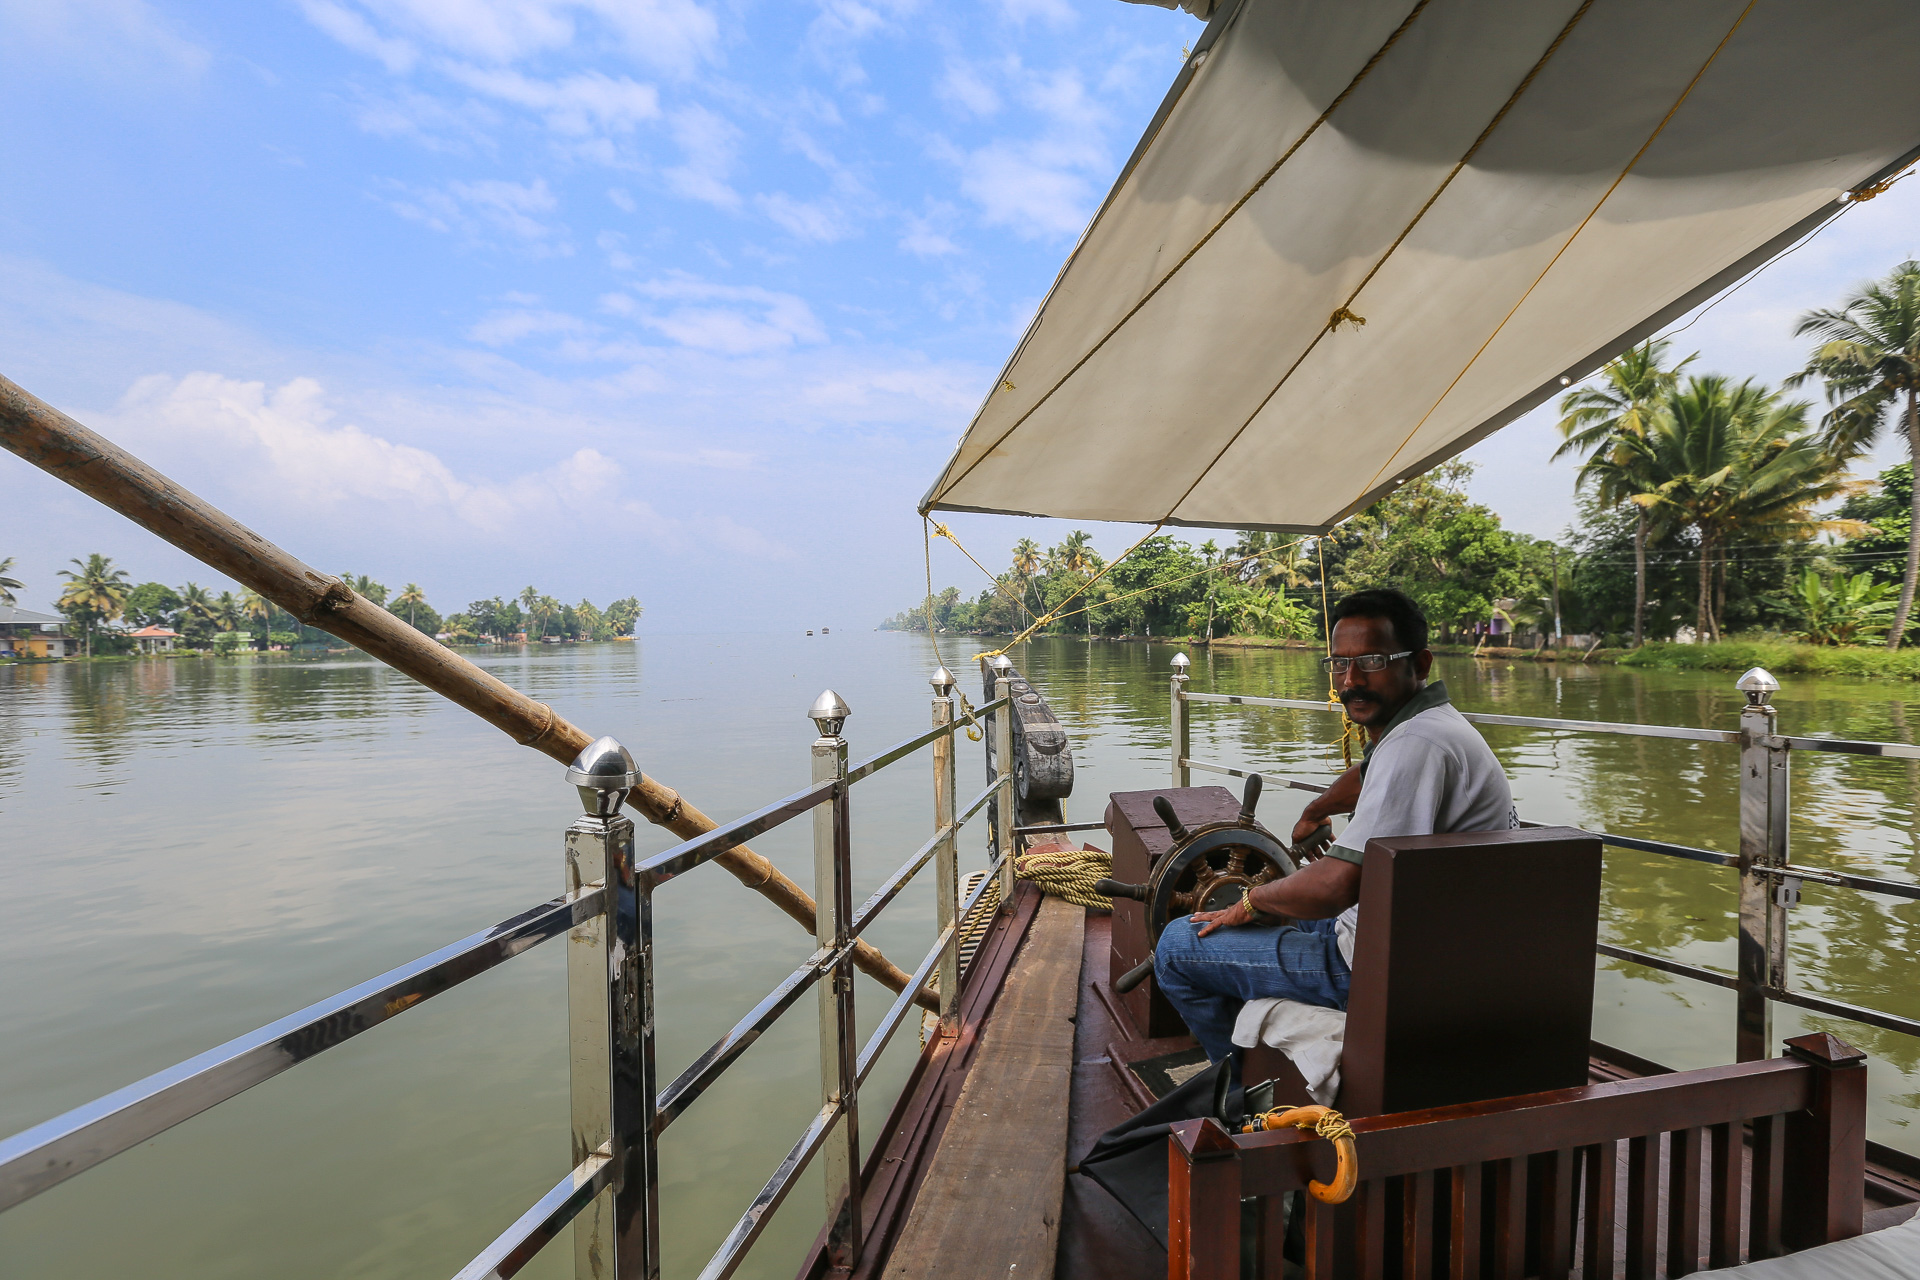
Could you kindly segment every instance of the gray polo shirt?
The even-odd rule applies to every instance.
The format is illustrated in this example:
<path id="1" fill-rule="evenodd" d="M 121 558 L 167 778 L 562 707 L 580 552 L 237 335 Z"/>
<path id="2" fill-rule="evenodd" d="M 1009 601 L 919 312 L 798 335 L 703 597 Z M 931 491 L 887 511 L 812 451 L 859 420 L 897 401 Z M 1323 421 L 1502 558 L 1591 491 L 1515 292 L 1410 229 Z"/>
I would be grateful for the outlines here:
<path id="1" fill-rule="evenodd" d="M 1361 864 L 1367 842 L 1374 837 L 1505 830 L 1519 826 L 1508 780 L 1481 734 L 1452 706 L 1443 681 L 1427 683 L 1388 723 L 1380 738 L 1368 745 L 1362 767 L 1362 790 L 1352 818 L 1326 855 Z M 1358 914 L 1356 905 L 1337 918 L 1336 933 L 1343 956 L 1351 965 Z"/>

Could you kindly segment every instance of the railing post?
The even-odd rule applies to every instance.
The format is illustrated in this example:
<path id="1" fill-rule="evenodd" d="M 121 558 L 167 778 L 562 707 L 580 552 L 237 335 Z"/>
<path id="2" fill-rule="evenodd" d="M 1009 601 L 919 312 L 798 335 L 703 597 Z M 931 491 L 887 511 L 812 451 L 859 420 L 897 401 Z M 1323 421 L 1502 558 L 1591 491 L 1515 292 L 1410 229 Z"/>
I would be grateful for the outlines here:
<path id="1" fill-rule="evenodd" d="M 573 1157 L 576 1168 L 593 1151 L 610 1143 L 613 1177 L 610 1191 L 575 1219 L 575 1269 L 578 1280 L 651 1280 L 659 1275 L 657 1150 L 653 1123 L 656 1094 L 653 1032 L 651 901 L 635 875 L 634 823 L 618 810 L 641 775 L 631 755 L 615 740 L 604 736 L 584 749 L 567 772 L 587 812 L 568 829 L 566 841 L 568 891 L 575 894 L 599 880 L 609 887 L 604 915 L 569 932 L 568 966 Z"/>
<path id="2" fill-rule="evenodd" d="M 1009 907 L 1013 900 L 1015 873 L 1013 858 L 1018 842 L 1013 830 L 1018 820 L 1014 782 L 1013 713 L 1011 702 L 1011 663 L 1003 657 L 995 661 L 994 698 L 1008 701 L 996 714 L 994 725 L 994 741 L 999 781 L 994 856 L 1006 855 L 998 873 L 1000 903 Z"/>
<path id="3" fill-rule="evenodd" d="M 937 908 L 937 931 L 952 930 L 938 966 L 940 1034 L 951 1035 L 958 1029 L 959 968 L 958 887 L 957 833 L 948 830 L 953 826 L 957 805 L 956 741 L 951 731 L 933 743 L 934 787 L 934 818 L 936 833 L 947 831 L 936 852 Z M 931 722 L 934 729 L 954 724 L 952 693 L 956 680 L 943 665 L 932 676 L 933 691 Z"/>
<path id="4" fill-rule="evenodd" d="M 1189 706 L 1184 695 L 1191 662 L 1185 653 L 1177 653 L 1172 660 L 1172 674 L 1170 683 L 1172 787 L 1185 788 L 1191 786 L 1191 772 L 1186 762 L 1191 756 L 1190 737 Z"/>
<path id="5" fill-rule="evenodd" d="M 1168 1280 L 1238 1280 L 1240 1273 L 1241 1171 L 1238 1150 L 1230 1134 L 1213 1118 L 1174 1124 L 1168 1138 Z"/>
<path id="6" fill-rule="evenodd" d="M 1862 1234 L 1863 1226 L 1867 1055 L 1828 1033 L 1817 1032 L 1787 1040 L 1788 1056 L 1813 1065 L 1812 1104 L 1805 1110 L 1788 1113 L 1785 1124 L 1784 1201 L 1781 1228 L 1784 1247 L 1791 1252 Z"/>
<path id="7" fill-rule="evenodd" d="M 814 808 L 814 859 L 817 943 L 844 953 L 829 977 L 818 984 L 821 1093 L 823 1107 L 839 1101 L 844 1112 L 825 1143 L 823 1155 L 825 1205 L 830 1227 L 826 1256 L 830 1269 L 852 1269 L 861 1253 L 861 1220 L 857 1080 L 852 953 L 846 929 L 852 914 L 848 788 L 846 784 L 848 751 L 841 729 L 850 709 L 830 688 L 822 693 L 808 713 L 820 733 L 810 748 L 813 782 L 838 781 L 833 799 Z"/>
<path id="8" fill-rule="evenodd" d="M 1780 684 L 1765 670 L 1754 667 L 1736 682 L 1748 701 L 1742 710 L 1739 794 L 1740 835 L 1739 856 L 1740 880 L 1736 1056 L 1739 1061 L 1761 1060 L 1772 1053 L 1772 1017 L 1767 988 L 1784 988 L 1787 976 L 1787 915 L 1775 891 L 1779 881 L 1773 872 L 1788 863 L 1789 752 L 1777 734 L 1777 711 L 1769 700 Z"/>

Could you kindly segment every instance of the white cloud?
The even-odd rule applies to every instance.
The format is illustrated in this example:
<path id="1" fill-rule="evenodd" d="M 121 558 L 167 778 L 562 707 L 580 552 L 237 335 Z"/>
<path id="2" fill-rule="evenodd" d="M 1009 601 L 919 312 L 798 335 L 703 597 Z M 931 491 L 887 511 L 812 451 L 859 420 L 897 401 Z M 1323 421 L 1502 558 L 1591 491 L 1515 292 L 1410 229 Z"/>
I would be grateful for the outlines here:
<path id="1" fill-rule="evenodd" d="M 473 100 L 453 103 L 403 86 L 389 95 L 364 97 L 355 122 L 364 130 L 378 136 L 409 139 L 430 150 L 464 153 L 477 147 L 490 152 L 494 146 L 485 129 L 499 122 L 499 117 L 489 108 Z"/>
<path id="2" fill-rule="evenodd" d="M 320 383 L 299 377 L 277 387 L 198 371 L 179 378 L 158 374 L 138 380 L 117 406 L 118 430 L 131 439 L 163 437 L 170 451 L 188 450 L 218 457 L 220 473 L 230 487 L 257 486 L 291 507 L 369 514 L 391 526 L 432 527 L 451 534 L 462 529 L 500 536 L 548 519 L 556 509 L 581 514 L 590 509 L 618 514 L 651 533 L 664 524 L 646 505 L 622 496 L 630 490 L 618 464 L 593 449 L 582 449 L 542 469 L 497 482 L 460 476 L 434 453 L 372 434 L 351 423 L 336 425 Z"/>
<path id="3" fill-rule="evenodd" d="M 468 182 L 456 181 L 443 188 L 406 188 L 403 195 L 387 202 L 400 215 L 441 232 L 456 233 L 474 242 L 487 242 L 489 231 L 503 233 L 535 256 L 572 253 L 562 236 L 562 229 L 537 217 L 557 209 L 557 201 L 543 178 L 525 184 L 493 179 Z"/>
<path id="4" fill-rule="evenodd" d="M 608 189 L 607 198 L 615 207 L 626 213 L 632 213 L 636 211 L 637 206 L 631 194 L 623 188 L 616 187 Z"/>
<path id="5" fill-rule="evenodd" d="M 756 287 L 721 285 L 679 275 L 635 286 L 634 292 L 669 307 L 639 316 L 643 324 L 680 345 L 725 355 L 757 354 L 788 348 L 800 343 L 825 342 L 826 333 L 805 301 L 796 296 Z"/>
<path id="6" fill-rule="evenodd" d="M 1113 167 L 1104 136 L 1110 114 L 1088 93 L 1077 71 L 1060 70 L 1039 76 L 1010 63 L 1007 69 L 1017 97 L 1044 126 L 1035 138 L 998 138 L 966 154 L 944 144 L 934 148 L 960 169 L 960 190 L 978 205 L 987 224 L 1006 226 L 1025 239 L 1065 237 L 1080 233 Z"/>
<path id="7" fill-rule="evenodd" d="M 852 236 L 857 229 L 836 200 L 802 201 L 781 192 L 756 197 L 756 202 L 770 219 L 797 238 L 812 242 L 829 243 Z"/>
<path id="8" fill-rule="evenodd" d="M 685 162 L 662 172 L 670 189 L 677 194 L 730 210 L 740 208 L 741 196 L 727 181 L 734 166 L 741 131 L 728 120 L 705 107 L 693 105 L 674 112 L 670 122 L 673 135 L 685 153 Z"/>
<path id="9" fill-rule="evenodd" d="M 363 14 L 328 0 L 301 0 L 302 11 L 311 23 L 348 49 L 380 61 L 389 72 L 402 73 L 411 69 L 418 60 L 418 52 L 409 41 L 381 36 Z"/>
<path id="10" fill-rule="evenodd" d="M 469 328 L 467 337 L 491 347 L 499 347 L 513 344 L 527 337 L 542 334 L 583 335 L 591 331 L 591 326 L 575 317 L 550 310 L 517 308 L 493 311 Z"/>
<path id="11" fill-rule="evenodd" d="M 1002 103 L 999 94 L 978 69 L 964 62 L 950 61 L 936 88 L 936 93 L 941 99 L 959 107 L 976 116 L 987 117 L 998 112 Z"/>
<path id="12" fill-rule="evenodd" d="M 8 75 L 20 75 L 29 55 L 56 57 L 66 70 L 75 70 L 89 78 L 116 84 L 199 76 L 211 64 L 211 51 L 179 30 L 177 25 L 145 0 L 0 0 L 0 26 L 5 28 L 5 56 L 10 66 Z"/>
<path id="13" fill-rule="evenodd" d="M 923 257 L 939 257 L 959 252 L 958 245 L 949 237 L 948 228 L 955 212 L 952 206 L 941 202 L 934 202 L 925 216 L 909 216 L 906 221 L 906 229 L 898 243 L 901 250 Z"/>
<path id="14" fill-rule="evenodd" d="M 624 77 L 615 78 L 593 71 L 552 81 L 531 78 L 511 70 L 452 65 L 447 68 L 448 75 L 470 88 L 506 102 L 539 112 L 553 131 L 572 136 L 587 136 L 601 129 L 622 132 L 631 131 L 637 123 L 657 118 L 660 114 L 657 89 Z"/>
<path id="15" fill-rule="evenodd" d="M 404 36 L 457 56 L 503 65 L 573 45 L 584 36 L 617 46 L 629 56 L 667 73 L 686 74 L 714 51 L 719 36 L 715 17 L 694 0 L 359 0 L 359 10 L 331 0 L 303 0 L 310 20 L 347 47 L 381 60 L 392 71 L 406 70 L 411 64 L 396 57 L 401 47 L 412 48 Z M 404 34 L 400 37 L 381 35 L 369 18 Z"/>

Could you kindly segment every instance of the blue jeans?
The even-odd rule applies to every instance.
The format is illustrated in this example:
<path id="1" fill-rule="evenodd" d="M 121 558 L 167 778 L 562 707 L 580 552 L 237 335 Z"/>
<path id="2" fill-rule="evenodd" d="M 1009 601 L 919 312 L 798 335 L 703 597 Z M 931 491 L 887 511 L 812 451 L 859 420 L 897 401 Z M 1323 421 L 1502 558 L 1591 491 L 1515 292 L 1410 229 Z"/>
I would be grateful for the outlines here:
<path id="1" fill-rule="evenodd" d="M 1334 920 L 1308 920 L 1286 925 L 1220 928 L 1201 939 L 1189 918 L 1170 921 L 1155 948 L 1155 983 L 1176 1008 L 1213 1063 L 1220 1062 L 1233 1052 L 1231 1033 L 1241 1006 L 1251 998 L 1280 997 L 1315 1006 L 1345 1009 L 1351 973 L 1335 942 Z"/>

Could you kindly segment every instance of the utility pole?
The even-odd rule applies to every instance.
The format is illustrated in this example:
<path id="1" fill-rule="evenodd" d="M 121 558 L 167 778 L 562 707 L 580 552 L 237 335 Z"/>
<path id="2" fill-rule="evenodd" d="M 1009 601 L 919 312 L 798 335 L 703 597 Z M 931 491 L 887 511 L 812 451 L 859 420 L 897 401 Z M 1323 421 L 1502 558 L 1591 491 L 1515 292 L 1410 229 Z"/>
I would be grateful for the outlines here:
<path id="1" fill-rule="evenodd" d="M 1552 604 L 1554 616 L 1554 646 L 1557 652 L 1562 646 L 1562 626 L 1559 594 L 1558 545 L 1551 545 L 1552 573 Z"/>

